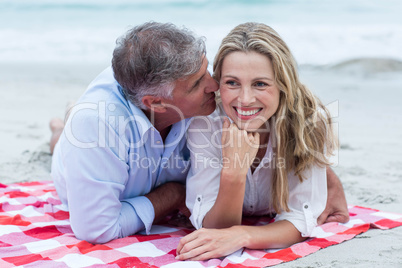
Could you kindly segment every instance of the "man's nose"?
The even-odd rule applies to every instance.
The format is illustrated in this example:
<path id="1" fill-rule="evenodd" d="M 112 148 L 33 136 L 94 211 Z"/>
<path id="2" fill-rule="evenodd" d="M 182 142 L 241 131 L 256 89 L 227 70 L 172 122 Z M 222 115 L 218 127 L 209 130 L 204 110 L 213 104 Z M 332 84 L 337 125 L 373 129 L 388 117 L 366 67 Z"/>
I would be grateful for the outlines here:
<path id="1" fill-rule="evenodd" d="M 217 91 L 219 89 L 219 85 L 218 84 L 211 76 L 209 72 L 206 73 L 207 77 L 206 77 L 208 82 L 207 87 L 205 89 L 205 93 L 209 93 Z"/>

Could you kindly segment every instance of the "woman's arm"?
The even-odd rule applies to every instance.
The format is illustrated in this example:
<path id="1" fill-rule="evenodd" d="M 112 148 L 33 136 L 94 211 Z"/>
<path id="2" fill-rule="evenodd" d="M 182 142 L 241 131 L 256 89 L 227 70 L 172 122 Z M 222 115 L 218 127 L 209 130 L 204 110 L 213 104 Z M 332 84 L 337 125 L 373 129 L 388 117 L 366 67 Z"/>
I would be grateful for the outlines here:
<path id="1" fill-rule="evenodd" d="M 216 201 L 210 210 L 206 215 L 203 221 L 203 227 L 210 228 L 225 228 L 241 224 L 243 203 L 245 191 L 247 173 L 258 151 L 259 145 L 259 133 L 252 134 L 238 128 L 235 124 L 230 124 L 229 120 L 225 117 L 222 129 L 222 165 L 219 190 Z"/>
<path id="2" fill-rule="evenodd" d="M 177 255 L 176 259 L 181 260 L 195 260 L 197 261 L 226 256 L 244 247 L 252 249 L 282 248 L 305 240 L 306 238 L 301 236 L 300 232 L 296 229 L 294 225 L 288 221 L 284 220 L 261 226 L 233 226 L 229 228 L 219 229 L 200 229 L 188 235 L 181 239 L 177 248 Z"/>
<path id="3" fill-rule="evenodd" d="M 242 216 L 242 211 L 245 191 L 246 179 L 246 174 L 235 172 L 228 170 L 221 170 L 220 186 L 217 198 L 214 204 L 203 220 L 203 227 L 208 228 L 225 228 L 241 224 Z"/>
<path id="4" fill-rule="evenodd" d="M 349 221 L 349 214 L 345 195 L 342 184 L 338 177 L 330 167 L 327 167 L 327 179 L 328 197 L 325 210 L 318 219 L 318 224 L 322 224 L 328 222 L 336 222 L 345 223 Z"/>
<path id="5" fill-rule="evenodd" d="M 300 242 L 310 235 L 317 223 L 316 220 L 324 209 L 327 197 L 326 173 L 326 169 L 314 166 L 309 170 L 307 170 L 305 174 L 308 179 L 300 183 L 298 178 L 291 171 L 288 175 L 289 183 L 289 212 L 283 211 L 275 217 L 276 221 L 265 226 L 235 226 L 223 229 L 201 229 L 184 237 L 179 243 L 177 250 L 177 259 L 184 260 L 188 259 L 201 260 L 212 258 L 225 256 L 234 252 L 244 247 L 252 249 L 279 248 L 288 246 L 295 243 Z"/>

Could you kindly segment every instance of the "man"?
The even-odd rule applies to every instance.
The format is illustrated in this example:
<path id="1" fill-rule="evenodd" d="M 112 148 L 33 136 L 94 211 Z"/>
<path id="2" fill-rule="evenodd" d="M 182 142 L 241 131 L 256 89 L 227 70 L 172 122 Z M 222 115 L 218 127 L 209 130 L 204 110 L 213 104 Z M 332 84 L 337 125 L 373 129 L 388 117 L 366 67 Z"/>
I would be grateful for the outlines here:
<path id="1" fill-rule="evenodd" d="M 218 86 L 207 70 L 208 63 L 205 54 L 205 45 L 203 39 L 194 37 L 187 29 L 179 29 L 173 25 L 151 22 L 135 27 L 119 40 L 113 54 L 112 67 L 105 70 L 90 84 L 87 90 L 74 106 L 65 125 L 53 121 L 51 125 L 53 133 L 52 144 L 60 138 L 54 150 L 52 173 L 56 188 L 62 202 L 68 207 L 72 228 L 77 238 L 93 243 L 104 243 L 114 239 L 131 235 L 144 229 L 148 233 L 152 224 L 177 209 L 184 206 L 185 190 L 184 185 L 188 169 L 189 152 L 186 146 L 185 134 L 191 117 L 211 114 L 216 106 L 214 92 L 218 90 Z M 328 179 L 334 186 L 331 194 L 341 195 L 340 203 L 334 199 L 329 199 L 327 214 L 338 217 L 334 220 L 347 221 L 346 203 L 341 185 L 335 174 L 329 168 Z M 328 218 L 324 211 L 323 220 Z"/>

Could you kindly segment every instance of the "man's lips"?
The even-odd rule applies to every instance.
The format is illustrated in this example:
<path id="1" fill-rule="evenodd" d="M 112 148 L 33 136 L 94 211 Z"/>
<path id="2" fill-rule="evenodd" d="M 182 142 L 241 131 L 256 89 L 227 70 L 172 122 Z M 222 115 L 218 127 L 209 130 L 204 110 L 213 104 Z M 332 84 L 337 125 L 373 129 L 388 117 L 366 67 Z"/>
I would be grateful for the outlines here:
<path id="1" fill-rule="evenodd" d="M 209 103 L 215 100 L 215 95 L 213 92 L 211 96 L 206 102 L 207 103 Z"/>

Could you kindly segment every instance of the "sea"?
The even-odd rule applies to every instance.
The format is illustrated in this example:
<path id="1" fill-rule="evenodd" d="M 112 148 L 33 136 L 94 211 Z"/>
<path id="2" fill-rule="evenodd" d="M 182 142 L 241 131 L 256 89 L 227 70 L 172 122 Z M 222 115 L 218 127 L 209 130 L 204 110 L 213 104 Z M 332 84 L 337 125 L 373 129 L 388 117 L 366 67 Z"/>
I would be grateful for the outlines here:
<path id="1" fill-rule="evenodd" d="M 208 59 L 212 62 L 222 38 L 236 25 L 249 21 L 262 22 L 274 28 L 288 44 L 300 65 L 327 65 L 340 63 L 351 59 L 374 58 L 402 60 L 402 1 L 396 0 L 264 0 L 113 0 L 0 0 L 0 63 L 16 62 L 45 63 L 109 63 L 116 39 L 123 34 L 131 27 L 148 21 L 171 22 L 179 26 L 185 26 L 199 36 L 205 36 L 206 40 Z"/>

